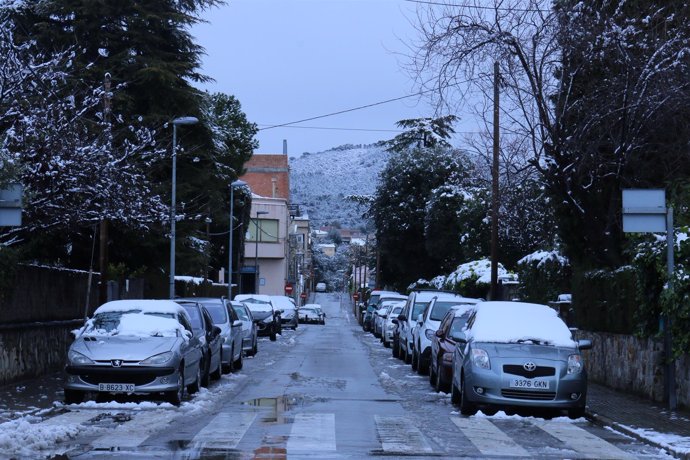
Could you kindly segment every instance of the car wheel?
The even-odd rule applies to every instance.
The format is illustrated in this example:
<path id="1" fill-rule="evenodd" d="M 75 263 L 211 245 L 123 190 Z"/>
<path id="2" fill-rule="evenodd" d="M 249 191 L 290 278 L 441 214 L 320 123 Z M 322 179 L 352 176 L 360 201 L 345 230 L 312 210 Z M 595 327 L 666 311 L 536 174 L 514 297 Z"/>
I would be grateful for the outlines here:
<path id="1" fill-rule="evenodd" d="M 233 362 L 233 371 L 238 371 L 242 369 L 243 365 L 243 359 L 241 351 L 238 358 L 238 359 Z"/>
<path id="2" fill-rule="evenodd" d="M 424 362 L 421 354 L 417 354 L 417 373 L 420 375 L 426 375 L 429 371 L 429 365 L 428 365 Z"/>
<path id="3" fill-rule="evenodd" d="M 407 348 L 403 348 L 403 352 L 404 360 L 405 364 L 411 364 L 412 362 L 412 356 L 407 350 Z"/>
<path id="4" fill-rule="evenodd" d="M 202 378 L 201 366 L 204 365 L 203 360 L 199 364 L 197 368 L 196 376 L 195 380 L 192 384 L 187 387 L 189 394 L 193 394 L 199 391 L 201 386 Z"/>
<path id="5" fill-rule="evenodd" d="M 437 366 L 437 370 L 435 374 L 435 386 L 436 390 L 441 392 L 448 393 L 449 389 L 448 388 L 448 384 L 442 381 L 441 372 L 441 367 L 440 362 Z"/>
<path id="6" fill-rule="evenodd" d="M 463 378 L 461 381 L 460 400 L 459 406 L 461 414 L 468 416 L 476 414 L 477 410 L 475 406 L 469 402 L 466 396 L 467 392 L 467 389 Z"/>
<path id="7" fill-rule="evenodd" d="M 571 419 L 576 419 L 581 418 L 585 416 L 585 407 L 577 407 L 579 408 L 569 409 L 568 412 L 568 417 Z"/>
<path id="8" fill-rule="evenodd" d="M 418 356 L 416 350 L 417 349 L 413 350 L 411 360 L 411 366 L 413 371 L 417 371 L 418 365 Z"/>
<path id="9" fill-rule="evenodd" d="M 391 346 L 389 342 L 385 340 L 382 340 L 382 341 L 384 348 L 390 348 Z"/>
<path id="10" fill-rule="evenodd" d="M 435 385 L 436 383 L 436 373 L 435 375 L 433 364 L 431 364 L 429 368 L 429 382 L 438 392 L 438 390 Z"/>
<path id="11" fill-rule="evenodd" d="M 165 399 L 170 403 L 175 406 L 179 406 L 184 396 L 184 371 L 182 365 L 178 372 L 178 376 L 177 387 L 175 390 L 169 391 L 165 393 Z"/>
<path id="12" fill-rule="evenodd" d="M 395 341 L 393 341 L 392 348 L 392 356 L 395 358 L 399 358 L 400 354 L 399 353 L 399 348 Z"/>
<path id="13" fill-rule="evenodd" d="M 210 378 L 213 380 L 217 380 L 221 378 L 222 374 L 222 363 L 219 356 L 219 362 L 217 367 L 212 373 L 211 371 Z M 222 352 L 221 350 L 221 354 L 222 356 Z M 233 352 L 234 354 L 234 349 Z"/>
<path id="14" fill-rule="evenodd" d="M 85 396 L 85 392 L 77 390 L 64 389 L 64 398 L 65 404 L 78 404 L 84 401 Z"/>
<path id="15" fill-rule="evenodd" d="M 276 341 L 277 339 L 277 335 L 274 329 L 270 334 L 269 338 L 271 342 L 272 341 Z"/>
<path id="16" fill-rule="evenodd" d="M 451 403 L 455 405 L 459 405 L 461 400 L 460 396 L 460 392 L 458 391 L 457 387 L 453 381 L 451 384 Z"/>
<path id="17" fill-rule="evenodd" d="M 257 339 L 255 336 L 253 346 L 251 352 L 251 356 L 253 356 L 257 354 L 258 350 L 258 344 Z"/>
<path id="18" fill-rule="evenodd" d="M 210 366 L 211 356 L 209 355 L 206 360 L 205 358 L 204 361 L 204 367 L 202 375 L 201 386 L 206 387 L 210 386 L 209 385 L 210 377 Z"/>

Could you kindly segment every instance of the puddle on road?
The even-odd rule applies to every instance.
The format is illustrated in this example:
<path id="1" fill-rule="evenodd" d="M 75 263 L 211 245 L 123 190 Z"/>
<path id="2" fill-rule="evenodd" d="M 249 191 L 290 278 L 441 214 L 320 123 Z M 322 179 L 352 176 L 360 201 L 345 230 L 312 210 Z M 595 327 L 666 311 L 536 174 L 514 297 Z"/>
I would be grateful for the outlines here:
<path id="1" fill-rule="evenodd" d="M 298 406 L 302 406 L 306 403 L 303 395 L 281 395 L 283 396 L 264 398 L 258 398 L 242 403 L 245 405 L 267 409 L 268 413 L 261 418 L 262 423 L 292 423 L 293 417 L 286 416 L 285 413 Z"/>

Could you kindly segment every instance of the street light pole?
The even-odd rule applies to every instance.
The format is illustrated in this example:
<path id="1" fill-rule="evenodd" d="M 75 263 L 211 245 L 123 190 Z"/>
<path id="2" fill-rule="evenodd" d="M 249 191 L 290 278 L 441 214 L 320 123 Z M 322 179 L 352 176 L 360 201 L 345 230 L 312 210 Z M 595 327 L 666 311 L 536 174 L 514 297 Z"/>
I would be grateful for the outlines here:
<path id="1" fill-rule="evenodd" d="M 178 125 L 190 125 L 198 123 L 198 119 L 194 117 L 180 117 L 172 120 L 173 128 L 172 161 L 172 181 L 171 204 L 170 216 L 171 220 L 170 247 L 170 263 L 169 286 L 169 295 L 170 299 L 174 299 L 175 295 L 175 251 L 176 229 L 176 139 L 177 135 L 176 133 Z"/>
<path id="2" fill-rule="evenodd" d="M 259 225 L 259 216 L 267 214 L 269 213 L 266 211 L 257 211 L 256 213 L 255 230 L 256 228 L 255 241 L 255 288 L 256 294 L 259 294 L 259 275 L 258 254 L 258 250 L 259 234 L 260 230 Z"/>
<path id="3" fill-rule="evenodd" d="M 232 284 L 233 262 L 233 240 L 234 208 L 234 187 L 243 187 L 247 185 L 247 183 L 241 180 L 236 180 L 230 184 L 230 215 L 229 220 L 230 224 L 229 229 L 229 247 L 228 251 L 229 255 L 228 260 L 228 301 L 232 300 Z"/>

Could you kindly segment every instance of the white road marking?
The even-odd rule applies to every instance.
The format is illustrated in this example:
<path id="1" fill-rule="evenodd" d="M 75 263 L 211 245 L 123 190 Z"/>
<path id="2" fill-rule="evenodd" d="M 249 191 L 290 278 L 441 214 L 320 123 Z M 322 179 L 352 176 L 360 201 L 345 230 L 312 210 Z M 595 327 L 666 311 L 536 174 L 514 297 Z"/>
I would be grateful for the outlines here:
<path id="1" fill-rule="evenodd" d="M 451 417 L 451 420 L 483 455 L 514 457 L 531 457 L 530 453 L 514 441 L 506 434 L 489 420 L 474 417 L 470 418 Z"/>
<path id="2" fill-rule="evenodd" d="M 552 436 L 560 440 L 574 450 L 583 455 L 583 458 L 600 459 L 630 459 L 634 458 L 622 450 L 610 443 L 579 427 L 572 423 L 553 421 L 547 421 L 543 422 L 535 422 L 534 424 Z"/>
<path id="3" fill-rule="evenodd" d="M 99 449 L 122 448 L 133 448 L 138 446 L 154 433 L 161 430 L 164 426 L 169 424 L 176 415 L 174 411 L 148 411 L 135 414 L 132 419 L 121 424 L 109 433 L 96 439 L 92 443 L 93 447 Z"/>
<path id="4" fill-rule="evenodd" d="M 315 413 L 309 413 L 307 414 L 297 414 L 295 418 L 287 444 L 287 449 L 288 455 L 297 452 L 307 452 L 311 453 L 324 452 L 336 452 L 335 414 Z"/>
<path id="5" fill-rule="evenodd" d="M 50 418 L 38 423 L 38 425 L 47 426 L 53 426 L 75 424 L 80 424 L 85 422 L 95 417 L 99 414 L 93 411 L 72 411 Z"/>
<path id="6" fill-rule="evenodd" d="M 412 421 L 405 417 L 400 417 L 380 416 L 376 415 L 375 419 L 377 432 L 384 452 L 388 453 L 413 454 L 420 454 L 431 453 L 432 449 L 424 437 L 420 430 L 416 428 Z"/>
<path id="7" fill-rule="evenodd" d="M 247 412 L 239 413 L 220 413 L 211 421 L 193 438 L 192 442 L 200 444 L 209 444 L 214 449 L 232 449 L 236 448 L 256 418 L 258 414 Z"/>

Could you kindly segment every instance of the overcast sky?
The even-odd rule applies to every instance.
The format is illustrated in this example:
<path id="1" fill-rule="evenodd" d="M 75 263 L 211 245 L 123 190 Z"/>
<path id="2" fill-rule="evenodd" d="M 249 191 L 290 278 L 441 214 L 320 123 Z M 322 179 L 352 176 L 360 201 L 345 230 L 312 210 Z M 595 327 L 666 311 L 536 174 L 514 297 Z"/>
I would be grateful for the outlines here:
<path id="1" fill-rule="evenodd" d="M 215 79 L 215 83 L 203 85 L 202 89 L 234 95 L 240 102 L 249 120 L 261 128 L 323 115 L 413 94 L 415 90 L 412 81 L 402 68 L 406 46 L 417 35 L 409 20 L 415 17 L 415 4 L 399 0 L 230 0 L 226 6 L 212 9 L 204 17 L 210 22 L 194 27 L 191 32 L 207 54 L 203 59 L 203 73 Z M 259 153 L 282 153 L 282 139 L 288 139 L 289 156 L 297 156 L 306 151 L 316 152 L 347 143 L 369 143 L 393 137 L 398 133 L 384 130 L 397 130 L 395 122 L 401 119 L 433 116 L 430 106 L 416 97 L 347 113 L 294 125 L 308 128 L 276 128 L 259 131 Z"/>

